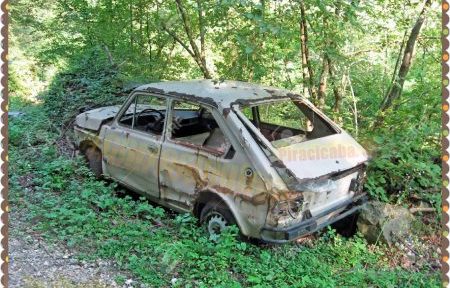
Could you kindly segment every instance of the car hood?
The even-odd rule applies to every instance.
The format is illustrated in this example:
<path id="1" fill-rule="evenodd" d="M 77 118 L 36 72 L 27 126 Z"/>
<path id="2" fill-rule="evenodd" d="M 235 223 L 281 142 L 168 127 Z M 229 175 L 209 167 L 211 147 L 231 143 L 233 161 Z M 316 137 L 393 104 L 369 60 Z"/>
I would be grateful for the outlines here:
<path id="1" fill-rule="evenodd" d="M 332 135 L 295 144 L 290 145 L 285 147 L 277 148 L 279 158 L 290 171 L 300 180 L 317 178 L 325 175 L 339 172 L 350 169 L 369 160 L 369 157 L 365 149 L 360 145 L 346 132 L 341 133 Z"/>
<path id="2" fill-rule="evenodd" d="M 76 117 L 75 124 L 80 127 L 87 129 L 96 131 L 100 129 L 101 125 L 106 121 L 113 119 L 120 110 L 121 106 L 107 106 L 109 107 L 104 107 L 91 110 L 85 112 L 80 114 Z"/>

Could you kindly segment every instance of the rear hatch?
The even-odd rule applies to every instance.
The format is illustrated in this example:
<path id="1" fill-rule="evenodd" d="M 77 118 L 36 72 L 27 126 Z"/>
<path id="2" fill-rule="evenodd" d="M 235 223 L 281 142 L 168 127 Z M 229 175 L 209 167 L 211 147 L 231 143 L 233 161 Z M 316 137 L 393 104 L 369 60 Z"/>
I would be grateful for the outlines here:
<path id="1" fill-rule="evenodd" d="M 344 132 L 332 135 L 304 142 L 296 143 L 289 145 L 280 145 L 277 141 L 272 143 L 278 152 L 278 157 L 284 164 L 291 171 L 300 179 L 312 179 L 317 178 L 326 174 L 334 173 L 350 169 L 366 161 L 368 157 L 366 152 L 351 136 Z"/>
<path id="2" fill-rule="evenodd" d="M 304 199 L 304 210 L 309 210 L 313 216 L 349 201 L 362 187 L 356 187 L 363 175 L 368 156 L 364 148 L 355 141 L 348 133 L 344 131 L 309 102 L 304 99 L 298 99 L 284 98 L 252 103 L 234 110 L 264 151 L 275 168 L 286 183 L 290 191 L 302 192 Z"/>
<path id="3" fill-rule="evenodd" d="M 278 146 L 280 143 L 274 142 L 272 143 L 278 153 L 278 158 L 290 173 L 294 175 L 298 182 L 293 188 L 299 191 L 303 191 L 305 199 L 305 203 L 313 215 L 317 214 L 334 206 L 338 206 L 344 202 L 350 200 L 360 188 L 356 186 L 361 181 L 357 178 L 363 176 L 365 165 L 368 159 L 367 152 L 349 135 L 345 131 L 341 133 L 327 136 L 303 142 Z"/>

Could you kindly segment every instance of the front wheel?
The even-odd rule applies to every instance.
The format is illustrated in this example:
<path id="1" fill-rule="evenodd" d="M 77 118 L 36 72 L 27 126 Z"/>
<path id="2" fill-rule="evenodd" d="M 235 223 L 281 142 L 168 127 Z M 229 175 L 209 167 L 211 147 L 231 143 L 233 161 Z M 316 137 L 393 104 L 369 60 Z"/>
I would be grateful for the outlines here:
<path id="1" fill-rule="evenodd" d="M 217 239 L 227 226 L 237 224 L 233 216 L 229 210 L 223 202 L 215 200 L 207 203 L 201 212 L 200 218 L 200 222 L 206 229 L 212 239 Z"/>
<path id="2" fill-rule="evenodd" d="M 102 173 L 102 156 L 100 150 L 94 146 L 89 146 L 85 151 L 84 153 L 87 159 L 90 169 L 92 170 L 96 177 L 101 177 Z"/>

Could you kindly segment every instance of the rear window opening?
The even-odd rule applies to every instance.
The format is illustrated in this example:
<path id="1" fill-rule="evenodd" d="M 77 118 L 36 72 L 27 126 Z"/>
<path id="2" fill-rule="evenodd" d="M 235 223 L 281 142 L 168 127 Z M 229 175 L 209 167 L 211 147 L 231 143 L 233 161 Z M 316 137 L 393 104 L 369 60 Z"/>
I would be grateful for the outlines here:
<path id="1" fill-rule="evenodd" d="M 303 142 L 314 139 L 336 134 L 337 130 L 333 126 L 301 100 L 284 99 L 275 101 L 246 105 L 248 106 L 241 106 L 241 111 L 247 118 L 275 148 L 279 148 Z"/>
<path id="2" fill-rule="evenodd" d="M 207 108 L 193 103 L 180 101 L 173 101 L 173 111 L 169 139 L 175 141 L 179 144 L 186 145 L 190 147 L 195 147 L 203 150 L 216 156 L 224 157 L 225 159 L 229 159 L 233 158 L 235 151 L 230 142 L 219 126 L 213 115 L 211 110 Z"/>

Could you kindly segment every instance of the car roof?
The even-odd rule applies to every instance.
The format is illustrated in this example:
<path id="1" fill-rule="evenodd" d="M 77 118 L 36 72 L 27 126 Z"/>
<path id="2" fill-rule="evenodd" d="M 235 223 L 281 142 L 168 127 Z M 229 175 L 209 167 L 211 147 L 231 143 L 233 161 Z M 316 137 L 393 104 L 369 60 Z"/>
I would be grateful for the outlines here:
<path id="1" fill-rule="evenodd" d="M 170 81 L 164 82 L 160 82 L 143 85 L 136 88 L 135 91 L 143 91 L 172 96 L 196 102 L 206 103 L 218 108 L 228 108 L 235 103 L 249 103 L 273 99 L 291 97 L 304 99 L 299 95 L 287 90 L 245 82 L 226 80 L 211 80 L 207 79 L 204 80 Z"/>

